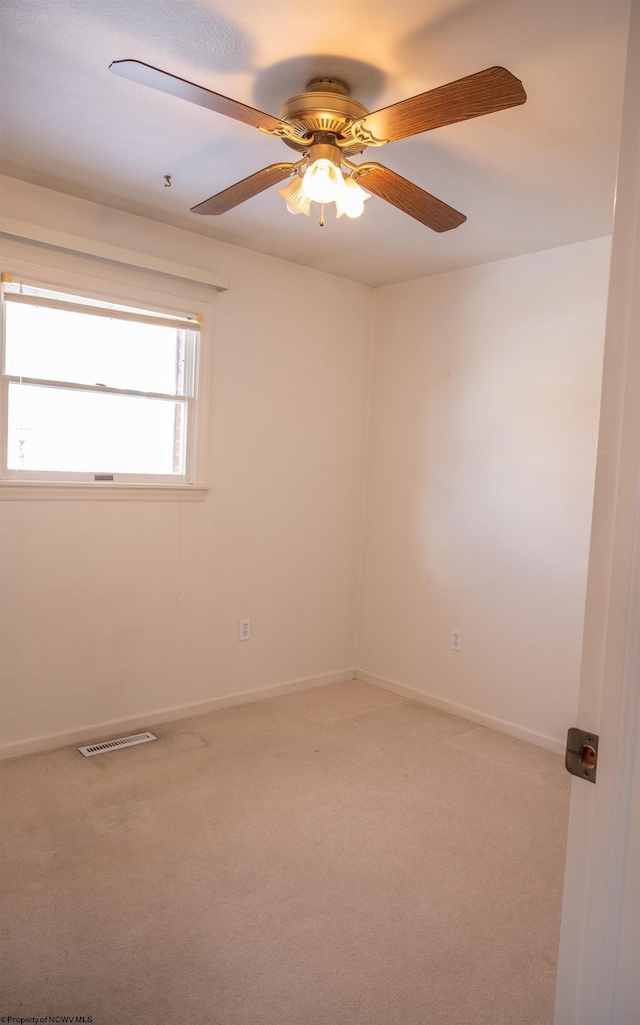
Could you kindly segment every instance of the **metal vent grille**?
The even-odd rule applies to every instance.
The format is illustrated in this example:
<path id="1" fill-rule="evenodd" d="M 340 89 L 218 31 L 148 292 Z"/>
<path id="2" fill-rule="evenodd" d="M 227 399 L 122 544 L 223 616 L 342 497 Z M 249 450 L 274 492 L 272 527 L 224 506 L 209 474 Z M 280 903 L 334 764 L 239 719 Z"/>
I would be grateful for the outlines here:
<path id="1" fill-rule="evenodd" d="M 349 119 L 343 115 L 330 113 L 314 113 L 308 116 L 300 115 L 295 118 L 295 126 L 303 135 L 319 131 L 340 133 L 345 127 L 349 123 Z"/>
<path id="2" fill-rule="evenodd" d="M 150 732 L 143 733 L 88 746 L 78 748 L 81 754 L 87 757 L 119 748 L 132 746 L 159 739 Z"/>

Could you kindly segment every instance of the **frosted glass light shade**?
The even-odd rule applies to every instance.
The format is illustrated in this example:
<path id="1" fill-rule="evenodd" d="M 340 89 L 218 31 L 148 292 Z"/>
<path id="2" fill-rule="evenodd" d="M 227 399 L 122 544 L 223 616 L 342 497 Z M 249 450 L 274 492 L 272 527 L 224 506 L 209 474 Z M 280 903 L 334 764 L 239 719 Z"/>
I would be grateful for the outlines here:
<path id="1" fill-rule="evenodd" d="M 310 217 L 311 202 L 310 198 L 306 195 L 303 186 L 302 179 L 297 175 L 282 188 L 276 191 L 285 198 L 287 210 L 294 215 L 304 214 Z"/>
<path id="2" fill-rule="evenodd" d="M 342 190 L 344 181 L 341 171 L 331 160 L 324 158 L 319 158 L 307 170 L 302 180 L 303 189 L 310 200 L 319 203 L 330 203 L 334 201 Z"/>
<path id="3" fill-rule="evenodd" d="M 336 198 L 336 215 L 339 219 L 343 214 L 351 218 L 356 218 L 360 216 L 364 209 L 364 202 L 369 199 L 371 194 L 367 193 L 352 177 L 344 179 L 344 186 Z"/>

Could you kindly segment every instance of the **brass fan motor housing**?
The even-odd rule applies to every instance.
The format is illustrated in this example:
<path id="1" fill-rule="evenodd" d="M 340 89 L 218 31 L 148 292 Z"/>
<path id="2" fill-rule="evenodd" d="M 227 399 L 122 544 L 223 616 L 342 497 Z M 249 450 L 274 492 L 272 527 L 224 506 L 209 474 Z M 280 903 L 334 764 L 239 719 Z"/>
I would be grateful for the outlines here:
<path id="1" fill-rule="evenodd" d="M 351 124 L 369 113 L 366 107 L 351 97 L 347 85 L 337 79 L 317 78 L 309 82 L 304 93 L 295 96 L 286 101 L 280 112 L 280 119 L 294 126 L 304 137 L 312 137 L 317 133 L 329 133 L 336 136 L 342 136 Z M 354 141 L 353 145 L 343 150 L 345 155 L 352 155 L 362 153 L 366 147 Z M 285 138 L 283 141 L 294 148 L 299 148 Z"/>

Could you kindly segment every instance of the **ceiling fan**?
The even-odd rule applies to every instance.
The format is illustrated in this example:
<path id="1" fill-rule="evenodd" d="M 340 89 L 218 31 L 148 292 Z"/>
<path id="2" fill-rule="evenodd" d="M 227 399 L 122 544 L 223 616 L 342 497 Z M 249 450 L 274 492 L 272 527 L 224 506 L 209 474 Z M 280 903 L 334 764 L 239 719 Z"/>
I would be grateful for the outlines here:
<path id="1" fill-rule="evenodd" d="M 292 178 L 280 191 L 291 213 L 309 215 L 312 201 L 321 204 L 320 224 L 324 223 L 324 205 L 335 201 L 337 216 L 359 217 L 367 200 L 371 192 L 435 231 L 444 232 L 464 223 L 466 216 L 378 162 L 353 163 L 349 158 L 369 147 L 378 147 L 422 132 L 522 104 L 527 98 L 521 82 L 504 68 L 495 66 L 370 113 L 361 103 L 351 97 L 347 86 L 337 79 L 315 78 L 308 83 L 305 92 L 286 101 L 278 118 L 139 61 L 121 60 L 111 63 L 110 70 L 120 76 L 208 108 L 279 138 L 300 154 L 299 160 L 271 164 L 192 208 L 193 213 L 219 216 L 277 183 Z"/>

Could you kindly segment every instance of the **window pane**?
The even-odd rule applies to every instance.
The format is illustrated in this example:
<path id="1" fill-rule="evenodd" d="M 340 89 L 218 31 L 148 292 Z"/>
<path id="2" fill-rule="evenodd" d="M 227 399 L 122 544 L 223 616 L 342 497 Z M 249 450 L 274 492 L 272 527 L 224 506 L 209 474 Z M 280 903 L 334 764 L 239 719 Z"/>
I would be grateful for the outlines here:
<path id="1" fill-rule="evenodd" d="M 127 389 L 170 394 L 184 394 L 185 332 L 173 327 L 159 326 L 12 302 L 6 304 L 6 374 Z"/>
<path id="2" fill-rule="evenodd" d="M 124 473 L 164 475 L 183 474 L 187 410 L 185 402 L 79 391 L 11 383 L 9 389 L 8 467 L 13 470 Z"/>

